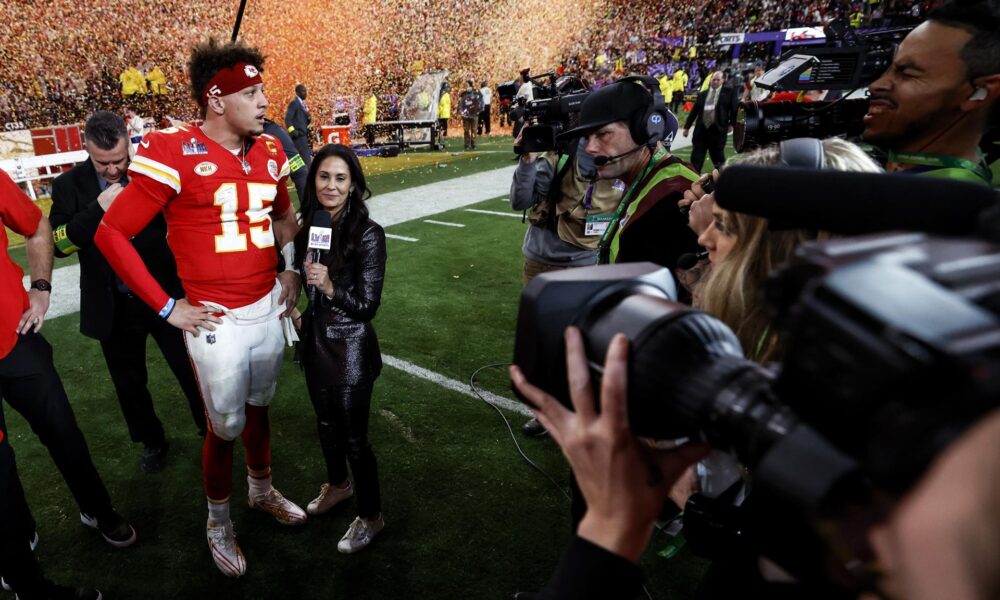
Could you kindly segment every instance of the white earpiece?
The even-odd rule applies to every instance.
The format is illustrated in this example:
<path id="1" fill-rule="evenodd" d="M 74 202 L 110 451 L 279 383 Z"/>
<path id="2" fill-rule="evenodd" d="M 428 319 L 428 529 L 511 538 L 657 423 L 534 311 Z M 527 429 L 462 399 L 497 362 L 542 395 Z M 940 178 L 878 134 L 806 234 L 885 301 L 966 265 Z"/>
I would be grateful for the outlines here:
<path id="1" fill-rule="evenodd" d="M 988 92 L 985 87 L 976 87 L 973 93 L 969 96 L 968 100 L 975 101 L 982 101 L 987 98 Z"/>

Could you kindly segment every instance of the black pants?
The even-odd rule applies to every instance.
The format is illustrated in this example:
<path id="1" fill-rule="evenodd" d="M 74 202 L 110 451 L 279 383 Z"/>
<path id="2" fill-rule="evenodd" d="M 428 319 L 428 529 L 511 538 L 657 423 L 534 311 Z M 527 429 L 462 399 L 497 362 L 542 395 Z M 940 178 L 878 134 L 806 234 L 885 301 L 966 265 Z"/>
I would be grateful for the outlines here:
<path id="1" fill-rule="evenodd" d="M 371 148 L 374 144 L 376 135 L 375 126 L 371 124 L 366 124 L 363 129 L 364 133 L 364 136 L 366 140 L 366 144 Z"/>
<path id="2" fill-rule="evenodd" d="M 25 499 L 22 485 L 17 473 L 14 452 L 9 442 L 2 404 L 0 402 L 0 568 L 0 573 L 11 587 L 20 593 L 22 598 L 31 598 L 34 591 L 41 591 L 45 584 L 39 565 L 30 549 L 29 542 L 33 537 L 35 524 Z M 0 359 L 0 370 L 5 366 Z"/>
<path id="3" fill-rule="evenodd" d="M 164 428 L 154 409 L 152 397 L 147 386 L 148 381 L 146 348 L 148 335 L 153 337 L 186 397 L 195 424 L 199 431 L 206 431 L 206 419 L 203 404 L 183 339 L 183 333 L 153 312 L 146 304 L 132 295 L 116 294 L 114 318 L 111 336 L 100 343 L 131 439 L 147 446 L 162 446 L 165 442 Z"/>
<path id="4" fill-rule="evenodd" d="M 326 463 L 329 484 L 335 485 L 345 481 L 348 475 L 347 467 L 349 463 L 357 498 L 359 517 L 374 518 L 381 512 L 381 496 L 376 459 L 367 435 L 372 389 L 372 383 L 363 385 L 314 388 L 310 385 L 310 397 L 317 415 L 319 440 Z"/>
<path id="5" fill-rule="evenodd" d="M 439 125 L 439 129 L 441 132 L 441 137 L 447 137 L 448 130 L 448 126 L 449 118 L 440 118 L 438 121 Z"/>
<path id="6" fill-rule="evenodd" d="M 294 139 L 294 143 L 299 152 L 300 156 L 304 162 L 305 169 L 308 171 L 311 164 L 312 158 L 311 136 L 306 132 L 302 132 L 302 134 Z"/>
<path id="7" fill-rule="evenodd" d="M 49 452 L 81 510 L 100 520 L 111 517 L 114 513 L 109 495 L 91 459 L 88 448 L 53 363 L 51 347 L 40 334 L 31 333 L 20 336 L 12 351 L 0 360 L 0 397 L 21 414 Z M 16 471 L 13 451 L 9 445 L 2 404 L 0 404 L 0 428 L 4 436 L 0 444 L 0 557 L 5 577 L 23 598 L 33 598 L 32 591 L 45 583 L 27 543 L 33 537 L 34 525 Z"/>
<path id="8" fill-rule="evenodd" d="M 724 148 L 727 138 L 727 133 L 715 127 L 704 127 L 699 123 L 695 128 L 692 139 L 691 163 L 697 172 L 701 172 L 704 165 L 706 152 L 710 155 L 714 168 L 720 168 L 725 162 L 725 152 Z"/>
<path id="9" fill-rule="evenodd" d="M 491 131 L 491 122 L 490 105 L 486 104 L 479 115 L 478 131 L 478 135 L 482 135 L 485 128 L 485 133 L 488 135 Z"/>

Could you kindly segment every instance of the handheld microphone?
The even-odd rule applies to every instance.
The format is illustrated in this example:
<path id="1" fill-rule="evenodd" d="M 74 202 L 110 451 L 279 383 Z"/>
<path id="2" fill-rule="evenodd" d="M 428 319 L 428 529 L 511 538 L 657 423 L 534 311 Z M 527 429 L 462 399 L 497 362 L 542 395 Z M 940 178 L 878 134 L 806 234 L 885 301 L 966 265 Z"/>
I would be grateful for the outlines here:
<path id="1" fill-rule="evenodd" d="M 907 230 L 943 235 L 983 234 L 985 210 L 998 205 L 1000 196 L 988 186 L 941 178 L 917 175 L 864 173 L 779 167 L 760 167 L 733 165 L 725 170 L 716 184 L 715 198 L 719 205 L 728 210 L 764 217 L 771 221 L 772 228 L 797 228 L 823 230 L 839 234 L 856 235 L 896 230 Z"/>
<path id="2" fill-rule="evenodd" d="M 684 270 L 689 270 L 698 264 L 702 260 L 708 256 L 708 251 L 702 251 L 697 253 L 686 253 L 679 256 L 677 260 L 677 268 Z"/>
<path id="3" fill-rule="evenodd" d="M 596 166 L 600 167 L 616 161 L 628 155 L 636 152 L 647 146 L 640 145 L 624 153 L 612 156 L 599 155 L 594 157 L 593 161 Z"/>
<path id="4" fill-rule="evenodd" d="M 320 262 L 323 257 L 324 253 L 330 250 L 332 243 L 332 222 L 331 215 L 325 210 L 321 209 L 314 213 L 309 232 L 308 250 L 311 262 Z M 315 304 L 317 290 L 315 285 L 308 285 L 310 306 Z"/>

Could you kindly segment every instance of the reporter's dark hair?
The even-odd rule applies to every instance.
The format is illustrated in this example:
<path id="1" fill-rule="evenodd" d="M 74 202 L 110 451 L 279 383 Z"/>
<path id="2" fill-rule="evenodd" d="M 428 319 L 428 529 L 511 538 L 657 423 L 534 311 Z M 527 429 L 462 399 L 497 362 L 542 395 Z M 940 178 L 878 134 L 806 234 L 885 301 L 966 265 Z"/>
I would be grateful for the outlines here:
<path id="1" fill-rule="evenodd" d="M 230 68 L 238 63 L 243 62 L 253 65 L 258 71 L 263 72 L 264 68 L 265 57 L 258 48 L 249 46 L 240 41 L 221 41 L 216 38 L 211 37 L 193 47 L 189 58 L 188 65 L 191 83 L 191 96 L 204 110 L 202 94 L 214 76 L 223 68 Z"/>
<path id="2" fill-rule="evenodd" d="M 364 227 L 369 217 L 369 211 L 364 201 L 371 197 L 359 159 L 353 150 L 343 144 L 327 144 L 314 155 L 308 174 L 301 204 L 301 228 L 295 239 L 296 263 L 301 267 L 306 255 L 310 225 L 316 212 L 323 209 L 319 203 L 316 188 L 316 175 L 325 159 L 332 157 L 338 157 L 345 161 L 348 166 L 354 191 L 350 193 L 348 202 L 339 220 L 334 226 L 333 244 L 324 262 L 332 271 L 347 261 L 357 250 Z"/>
<path id="3" fill-rule="evenodd" d="M 97 111 L 85 122 L 84 135 L 86 142 L 93 145 L 102 150 L 113 150 L 121 139 L 129 139 L 124 119 L 120 115 L 106 111 Z"/>

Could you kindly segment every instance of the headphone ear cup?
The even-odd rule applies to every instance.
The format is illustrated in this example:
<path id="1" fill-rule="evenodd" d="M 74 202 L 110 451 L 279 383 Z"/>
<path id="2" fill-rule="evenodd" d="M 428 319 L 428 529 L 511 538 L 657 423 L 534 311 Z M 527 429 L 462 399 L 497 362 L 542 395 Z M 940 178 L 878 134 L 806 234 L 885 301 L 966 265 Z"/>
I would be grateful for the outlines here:
<path id="1" fill-rule="evenodd" d="M 983 87 L 976 87 L 973 93 L 969 96 L 968 100 L 975 101 L 982 101 L 986 99 L 988 95 L 988 90 Z"/>

